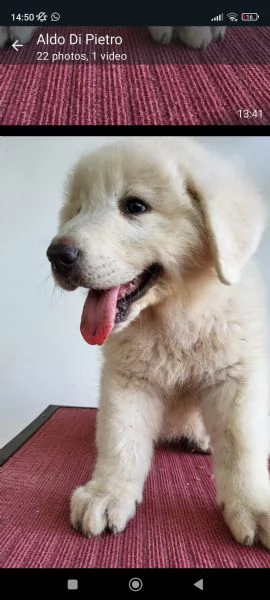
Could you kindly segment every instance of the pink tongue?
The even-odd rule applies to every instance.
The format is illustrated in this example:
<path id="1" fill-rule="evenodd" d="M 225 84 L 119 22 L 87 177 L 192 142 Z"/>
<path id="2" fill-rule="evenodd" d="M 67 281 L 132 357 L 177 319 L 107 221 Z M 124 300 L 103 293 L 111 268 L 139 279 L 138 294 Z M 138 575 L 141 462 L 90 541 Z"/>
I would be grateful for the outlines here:
<path id="1" fill-rule="evenodd" d="M 99 294 L 89 292 L 85 302 L 82 314 L 80 330 L 83 337 L 86 342 L 92 345 L 102 345 L 110 333 L 114 325 L 115 320 L 119 287 L 117 287 L 105 291 Z"/>

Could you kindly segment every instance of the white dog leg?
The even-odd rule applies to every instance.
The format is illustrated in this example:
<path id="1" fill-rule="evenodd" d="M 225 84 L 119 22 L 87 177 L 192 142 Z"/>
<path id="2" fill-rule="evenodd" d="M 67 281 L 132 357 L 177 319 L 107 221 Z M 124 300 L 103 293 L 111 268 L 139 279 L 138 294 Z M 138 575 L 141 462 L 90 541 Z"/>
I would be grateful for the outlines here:
<path id="1" fill-rule="evenodd" d="M 205 428 L 202 417 L 200 408 L 192 402 L 192 398 L 189 396 L 184 396 L 179 398 L 179 402 L 177 404 L 173 404 L 165 413 L 160 437 L 161 441 L 165 440 L 168 442 L 172 441 L 176 442 L 184 438 L 187 443 L 187 448 L 193 451 L 205 453 L 211 453 L 210 438 Z"/>
<path id="2" fill-rule="evenodd" d="M 153 441 L 157 435 L 160 425 L 162 409 L 161 405 L 156 397 L 133 388 L 126 382 L 120 381 L 119 385 L 106 375 L 102 384 L 102 398 L 98 420 L 97 436 L 98 456 L 97 463 L 91 481 L 84 486 L 77 488 L 71 497 L 71 524 L 89 537 L 100 534 L 108 527 L 113 533 L 121 532 L 129 520 L 135 515 L 136 503 L 142 501 L 142 492 L 144 481 L 149 470 L 152 456 Z"/>
<path id="3" fill-rule="evenodd" d="M 213 41 L 218 40 L 222 40 L 225 34 L 226 28 L 226 26 L 213 26 L 215 27 L 211 27 Z"/>
<path id="4" fill-rule="evenodd" d="M 153 27 L 148 27 L 148 29 L 153 39 L 157 42 L 164 44 L 170 43 L 172 39 L 172 37 L 173 27 L 167 26 L 157 27 L 159 26 L 151 26 Z"/>
<path id="5" fill-rule="evenodd" d="M 226 27 L 220 27 L 199 26 L 197 27 L 177 27 L 176 29 L 177 37 L 184 43 L 188 46 L 196 49 L 200 48 L 205 49 L 211 42 L 216 40 L 219 38 L 224 36 Z"/>
<path id="6" fill-rule="evenodd" d="M 236 540 L 245 545 L 251 545 L 259 541 L 270 550 L 270 487 L 268 469 L 268 430 L 267 391 L 266 387 L 267 375 L 262 366 L 258 365 L 257 372 L 250 373 L 245 383 L 232 378 L 225 384 L 221 384 L 203 400 L 203 409 L 205 421 L 210 433 L 214 457 L 214 472 L 217 490 L 217 501 L 223 512 L 225 520 Z"/>
<path id="7" fill-rule="evenodd" d="M 9 29 L 8 27 L 0 26 L 0 48 L 4 47 L 4 46 L 9 40 Z"/>
<path id="8" fill-rule="evenodd" d="M 33 35 L 37 28 L 37 26 L 13 26 L 15 27 L 10 27 L 10 39 L 12 43 L 17 40 L 19 40 L 19 42 L 23 44 L 27 43 L 32 39 Z"/>

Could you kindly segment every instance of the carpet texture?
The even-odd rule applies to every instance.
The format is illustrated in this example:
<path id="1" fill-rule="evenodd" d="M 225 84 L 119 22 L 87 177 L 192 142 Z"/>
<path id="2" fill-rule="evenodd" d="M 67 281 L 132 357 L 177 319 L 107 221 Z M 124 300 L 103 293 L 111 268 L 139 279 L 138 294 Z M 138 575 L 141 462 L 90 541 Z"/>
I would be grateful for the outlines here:
<path id="1" fill-rule="evenodd" d="M 128 54 L 135 64 L 32 64 L 37 51 L 36 42 L 37 34 L 25 49 L 29 64 L 12 64 L 21 55 L 10 48 L 0 51 L 1 64 L 0 117 L 2 125 L 206 125 L 216 124 L 235 125 L 270 124 L 269 100 L 270 58 L 270 27 L 231 27 L 227 32 L 223 41 L 212 45 L 203 53 L 175 44 L 163 47 L 154 43 L 145 28 L 112 28 L 125 39 L 130 50 Z M 263 110 L 263 117 L 241 118 L 236 111 L 244 108 Z M 63 28 L 51 29 L 62 34 Z M 204 64 L 197 63 L 203 60 Z"/>
<path id="2" fill-rule="evenodd" d="M 261 568 L 270 566 L 270 552 L 258 547 L 246 548 L 236 544 L 223 521 L 222 516 L 215 502 L 214 484 L 211 478 L 211 457 L 181 452 L 174 447 L 156 450 L 151 472 L 146 483 L 143 503 L 138 507 L 136 515 L 124 532 L 115 536 L 106 533 L 101 537 L 89 540 L 73 530 L 69 524 L 69 496 L 75 487 L 87 481 L 92 471 L 96 455 L 94 440 L 96 413 L 94 409 L 61 408 L 1 467 L 1 497 L 0 526 L 1 550 L 0 567 L 17 568 L 86 568 L 138 568 L 142 567 L 179 568 L 235 568 L 246 567 Z"/>

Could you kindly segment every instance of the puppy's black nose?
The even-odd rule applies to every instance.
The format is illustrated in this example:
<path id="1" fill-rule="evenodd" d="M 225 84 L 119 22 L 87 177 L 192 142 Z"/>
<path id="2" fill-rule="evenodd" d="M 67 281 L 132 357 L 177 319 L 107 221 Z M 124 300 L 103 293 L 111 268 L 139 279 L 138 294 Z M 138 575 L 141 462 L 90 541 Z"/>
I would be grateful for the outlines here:
<path id="1" fill-rule="evenodd" d="M 52 264 L 55 269 L 61 273 L 66 273 L 70 271 L 74 265 L 78 257 L 79 251 L 73 244 L 59 243 L 50 245 L 47 251 L 47 256 L 49 260 Z"/>

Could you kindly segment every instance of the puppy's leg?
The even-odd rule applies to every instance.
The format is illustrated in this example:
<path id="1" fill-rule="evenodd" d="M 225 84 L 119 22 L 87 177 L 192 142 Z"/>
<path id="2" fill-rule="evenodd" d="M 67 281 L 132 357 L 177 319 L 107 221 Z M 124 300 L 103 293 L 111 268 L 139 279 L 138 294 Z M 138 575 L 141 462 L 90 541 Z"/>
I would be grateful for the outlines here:
<path id="1" fill-rule="evenodd" d="M 209 453 L 211 452 L 210 443 L 210 437 L 206 431 L 202 416 L 200 407 L 196 405 L 192 397 L 186 396 L 179 398 L 179 401 L 168 409 L 164 417 L 161 434 L 161 441 L 172 441 L 176 442 L 180 441 L 184 441 L 187 449 L 194 452 Z"/>
<path id="2" fill-rule="evenodd" d="M 226 28 L 226 26 L 213 26 L 212 28 L 211 26 L 212 36 L 212 40 L 214 41 L 218 40 L 222 40 L 225 34 Z"/>
<path id="3" fill-rule="evenodd" d="M 246 380 L 232 378 L 216 387 L 203 401 L 203 412 L 206 424 L 210 434 L 214 457 L 214 473 L 217 490 L 217 501 L 223 512 L 225 520 L 236 540 L 245 545 L 251 545 L 259 540 L 265 547 L 270 549 L 270 487 L 268 469 L 268 423 L 266 371 L 262 364 L 252 366 L 253 371 L 245 375 Z"/>
<path id="4" fill-rule="evenodd" d="M 182 424 L 180 431 L 180 441 L 181 437 L 187 450 L 191 452 L 206 454 L 210 454 L 211 452 L 210 437 L 206 431 L 201 415 L 197 411 L 197 413 L 194 412 L 188 416 Z"/>
<path id="5" fill-rule="evenodd" d="M 23 44 L 27 43 L 32 39 L 33 35 L 37 28 L 37 26 L 13 26 L 11 27 L 10 28 L 10 39 L 12 43 L 17 40 Z"/>
<path id="6" fill-rule="evenodd" d="M 9 40 L 9 28 L 4 26 L 0 26 L 0 48 L 4 47 L 4 46 Z"/>
<path id="7" fill-rule="evenodd" d="M 74 527 L 81 529 L 83 533 L 89 537 L 100 534 L 108 528 L 114 533 L 122 531 L 129 520 L 135 515 L 136 503 L 141 502 L 144 481 L 149 470 L 152 456 L 153 442 L 159 431 L 162 409 L 161 405 L 155 396 L 133 388 L 129 382 L 125 381 L 116 382 L 113 377 L 107 376 L 103 377 L 97 433 L 98 458 L 91 481 L 84 486 L 76 489 L 71 498 L 71 522 Z"/>
<path id="8" fill-rule="evenodd" d="M 200 48 L 205 49 L 211 42 L 216 40 L 224 35 L 226 27 L 217 27 L 199 26 L 197 27 L 177 27 L 176 30 L 177 37 L 184 43 L 188 46 L 196 49 Z"/>
<path id="9" fill-rule="evenodd" d="M 173 28 L 169 26 L 160 26 L 162 27 L 155 26 L 151 26 L 153 27 L 148 27 L 148 29 L 153 39 L 157 42 L 164 44 L 170 43 L 172 39 L 172 36 Z"/>

